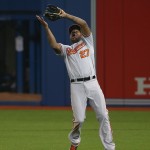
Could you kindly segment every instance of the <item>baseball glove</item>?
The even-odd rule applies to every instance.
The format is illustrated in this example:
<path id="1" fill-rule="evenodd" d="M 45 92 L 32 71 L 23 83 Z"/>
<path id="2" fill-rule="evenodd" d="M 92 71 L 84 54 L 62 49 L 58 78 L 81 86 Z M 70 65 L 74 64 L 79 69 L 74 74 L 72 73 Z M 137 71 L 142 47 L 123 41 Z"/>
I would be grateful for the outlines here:
<path id="1" fill-rule="evenodd" d="M 46 18 L 52 21 L 55 21 L 61 18 L 60 13 L 61 15 L 61 10 L 57 7 L 53 5 L 49 4 L 46 8 L 44 15 Z"/>

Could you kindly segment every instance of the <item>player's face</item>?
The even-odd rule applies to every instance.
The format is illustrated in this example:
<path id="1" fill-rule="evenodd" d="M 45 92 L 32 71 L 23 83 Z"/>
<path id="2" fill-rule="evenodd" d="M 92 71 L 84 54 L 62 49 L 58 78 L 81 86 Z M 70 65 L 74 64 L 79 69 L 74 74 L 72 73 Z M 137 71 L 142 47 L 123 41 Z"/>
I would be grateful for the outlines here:
<path id="1" fill-rule="evenodd" d="M 70 34 L 70 39 L 72 43 L 76 43 L 80 41 L 82 35 L 80 31 L 76 29 L 72 30 L 72 32 Z"/>

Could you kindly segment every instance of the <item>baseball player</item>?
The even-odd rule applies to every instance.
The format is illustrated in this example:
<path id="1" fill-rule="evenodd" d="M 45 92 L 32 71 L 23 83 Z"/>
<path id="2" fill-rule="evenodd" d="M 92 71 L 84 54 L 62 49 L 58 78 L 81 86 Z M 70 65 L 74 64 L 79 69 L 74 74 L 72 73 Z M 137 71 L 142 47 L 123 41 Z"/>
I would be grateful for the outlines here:
<path id="1" fill-rule="evenodd" d="M 67 13 L 61 9 L 60 17 L 68 19 L 75 23 L 69 29 L 70 39 L 73 45 L 65 45 L 57 42 L 52 32 L 48 26 L 48 23 L 41 17 L 37 15 L 37 18 L 43 26 L 46 32 L 49 44 L 54 50 L 57 54 L 63 56 L 66 66 L 70 78 L 71 88 L 71 104 L 73 112 L 74 119 L 73 120 L 73 128 L 69 134 L 69 138 L 71 142 L 70 150 L 76 150 L 80 143 L 81 139 L 81 128 L 85 118 L 85 113 L 88 100 L 95 113 L 96 113 L 96 117 L 100 125 L 99 130 L 99 135 L 105 150 L 115 150 L 115 145 L 113 141 L 112 133 L 107 109 L 106 108 L 105 98 L 97 80 L 96 76 L 94 58 L 94 54 L 93 37 L 89 27 L 86 22 L 82 19 L 78 17 L 71 15 Z"/>

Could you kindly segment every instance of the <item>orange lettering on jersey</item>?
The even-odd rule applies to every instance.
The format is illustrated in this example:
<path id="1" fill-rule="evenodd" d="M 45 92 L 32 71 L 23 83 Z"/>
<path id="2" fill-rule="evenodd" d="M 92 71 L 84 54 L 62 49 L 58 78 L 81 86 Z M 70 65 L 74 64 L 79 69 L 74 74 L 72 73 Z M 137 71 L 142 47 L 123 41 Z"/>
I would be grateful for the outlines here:
<path id="1" fill-rule="evenodd" d="M 83 47 L 86 45 L 85 44 L 83 41 L 82 43 L 78 45 L 78 46 L 74 48 L 77 52 L 78 51 Z"/>
<path id="2" fill-rule="evenodd" d="M 86 50 L 81 50 L 80 53 L 79 53 L 81 58 L 84 58 L 89 56 L 89 49 L 84 49 Z"/>
<path id="3" fill-rule="evenodd" d="M 83 42 L 77 46 L 73 49 L 69 48 L 66 49 L 67 55 L 69 56 L 73 54 L 76 54 L 81 48 L 85 46 L 85 43 Z"/>
<path id="4" fill-rule="evenodd" d="M 76 52 L 74 49 L 69 48 L 66 49 L 67 55 L 71 56 L 70 55 L 77 53 Z"/>

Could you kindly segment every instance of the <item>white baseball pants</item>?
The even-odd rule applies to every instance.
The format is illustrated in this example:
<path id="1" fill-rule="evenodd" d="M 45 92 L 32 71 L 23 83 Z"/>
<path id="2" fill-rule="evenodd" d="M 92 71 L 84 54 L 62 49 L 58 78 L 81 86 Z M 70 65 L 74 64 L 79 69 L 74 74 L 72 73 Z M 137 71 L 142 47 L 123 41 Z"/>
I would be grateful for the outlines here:
<path id="1" fill-rule="evenodd" d="M 69 138 L 72 144 L 76 146 L 77 146 L 80 144 L 81 138 L 80 136 L 81 132 L 81 128 L 82 124 L 84 121 L 85 117 L 85 113 L 87 104 L 87 101 L 88 99 L 91 106 L 95 112 L 96 113 L 96 117 L 100 124 L 99 131 L 99 135 L 105 150 L 115 150 L 115 144 L 113 143 L 113 139 L 110 125 L 108 113 L 106 106 L 105 99 L 102 91 L 97 80 L 98 79 L 94 79 L 84 82 L 77 82 L 71 83 L 71 102 L 74 118 L 73 122 L 74 124 L 73 128 L 70 133 L 69 136 Z"/>

